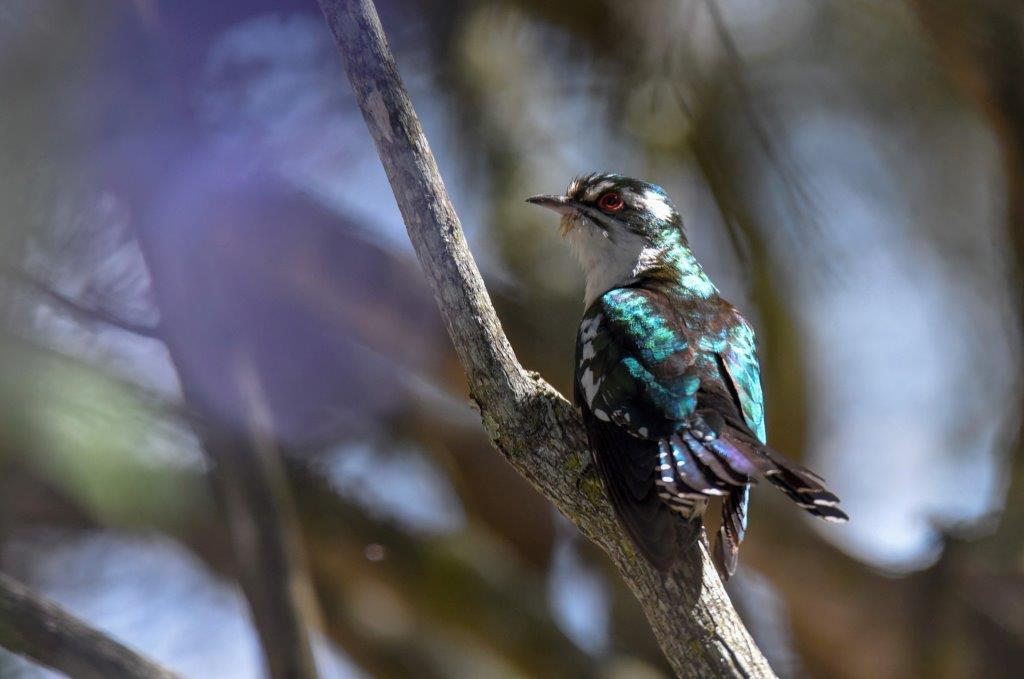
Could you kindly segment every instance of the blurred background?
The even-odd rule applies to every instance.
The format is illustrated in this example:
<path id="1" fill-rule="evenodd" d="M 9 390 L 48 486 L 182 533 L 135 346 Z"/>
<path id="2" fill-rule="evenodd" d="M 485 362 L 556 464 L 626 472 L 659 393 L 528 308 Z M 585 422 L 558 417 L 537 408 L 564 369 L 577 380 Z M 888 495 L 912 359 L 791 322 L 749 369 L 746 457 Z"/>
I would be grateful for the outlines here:
<path id="1" fill-rule="evenodd" d="M 0 7 L 0 569 L 143 653 L 190 677 L 279 677 L 285 664 L 322 677 L 664 677 L 669 672 L 638 607 L 606 559 L 496 454 L 486 440 L 323 19 L 313 0 L 5 0 Z M 679 206 L 697 256 L 760 333 L 771 443 L 825 475 L 853 518 L 845 527 L 813 523 L 768 489 L 758 487 L 732 598 L 773 666 L 784 677 L 1018 676 L 1024 666 L 1024 470 L 1022 464 L 1022 265 L 1024 261 L 1024 7 L 1013 0 L 676 0 L 669 2 L 378 0 L 384 26 L 504 325 L 522 362 L 568 394 L 583 278 L 556 234 L 555 218 L 522 202 L 530 194 L 560 191 L 574 174 L 609 169 L 661 183 Z M 0 649 L 0 677 L 53 675 Z"/>

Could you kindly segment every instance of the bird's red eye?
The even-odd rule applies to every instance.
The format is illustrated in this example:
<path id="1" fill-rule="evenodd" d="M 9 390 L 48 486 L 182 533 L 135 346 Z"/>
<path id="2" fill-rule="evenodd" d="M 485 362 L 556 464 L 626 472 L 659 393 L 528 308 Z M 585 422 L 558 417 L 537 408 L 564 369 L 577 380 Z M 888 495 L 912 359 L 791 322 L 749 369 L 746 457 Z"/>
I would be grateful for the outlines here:
<path id="1" fill-rule="evenodd" d="M 600 209 L 606 212 L 616 212 L 620 210 L 624 207 L 624 202 L 620 194 L 615 192 L 610 192 L 601 196 L 598 201 L 598 205 Z"/>

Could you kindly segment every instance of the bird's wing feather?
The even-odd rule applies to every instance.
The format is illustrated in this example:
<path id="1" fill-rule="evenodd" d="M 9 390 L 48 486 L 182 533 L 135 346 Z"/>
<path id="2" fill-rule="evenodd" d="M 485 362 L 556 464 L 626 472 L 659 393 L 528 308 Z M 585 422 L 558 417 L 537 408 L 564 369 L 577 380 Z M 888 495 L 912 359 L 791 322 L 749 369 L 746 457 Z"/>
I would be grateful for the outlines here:
<path id="1" fill-rule="evenodd" d="M 727 341 L 718 356 L 720 370 L 746 425 L 762 444 L 767 442 L 759 362 L 754 331 L 737 312 L 734 321 L 728 329 Z M 749 485 L 739 489 L 732 489 L 722 504 L 722 520 L 718 533 L 715 552 L 715 559 L 724 577 L 730 577 L 737 567 L 739 547 L 745 536 L 749 502 Z"/>
<path id="2" fill-rule="evenodd" d="M 682 320 L 665 296 L 640 288 L 622 288 L 609 291 L 591 306 L 581 323 L 577 346 L 576 391 L 578 403 L 587 407 L 600 421 L 614 422 L 636 437 L 650 439 L 663 435 L 672 422 L 682 421 L 691 414 L 696 406 L 696 393 L 700 383 L 694 365 L 693 352 Z"/>
<path id="3" fill-rule="evenodd" d="M 672 423 L 690 415 L 695 407 L 699 380 L 694 372 L 692 354 L 683 327 L 662 296 L 640 289 L 619 289 L 606 294 L 587 311 L 581 324 L 577 345 L 575 399 L 581 410 L 596 465 L 617 515 L 638 548 L 655 567 L 666 570 L 679 550 L 677 532 L 680 528 L 657 483 L 658 438 L 668 434 Z"/>
<path id="4" fill-rule="evenodd" d="M 751 327 L 737 312 L 728 331 L 726 344 L 719 355 L 726 372 L 722 379 L 730 381 L 746 425 L 758 438 L 762 443 L 766 443 L 766 437 L 763 396 L 760 375 L 760 367 L 757 355 L 755 336 Z"/>
<path id="5" fill-rule="evenodd" d="M 665 572 L 672 565 L 679 548 L 679 521 L 659 496 L 654 463 L 657 455 L 657 443 L 632 436 L 616 424 L 597 420 L 585 405 L 582 409 L 584 422 L 598 473 L 602 480 L 617 516 L 641 554 L 656 568 Z"/>
<path id="6" fill-rule="evenodd" d="M 758 445 L 747 446 L 753 454 L 744 456 L 753 463 L 757 473 L 751 476 L 766 478 L 803 508 L 811 514 L 830 521 L 842 522 L 847 520 L 847 515 L 838 506 L 839 498 L 825 487 L 823 479 L 809 470 L 790 461 L 766 445 L 766 435 L 763 398 L 754 332 L 739 313 L 733 312 L 733 319 L 728 329 L 727 340 L 718 357 L 723 380 L 727 382 L 736 405 L 741 413 L 749 435 L 756 436 Z M 735 566 L 738 549 L 745 532 L 749 493 L 733 490 L 723 504 L 723 517 L 716 554 L 726 573 L 730 575 Z M 729 432 L 723 437 L 726 441 L 745 438 L 743 432 Z"/>

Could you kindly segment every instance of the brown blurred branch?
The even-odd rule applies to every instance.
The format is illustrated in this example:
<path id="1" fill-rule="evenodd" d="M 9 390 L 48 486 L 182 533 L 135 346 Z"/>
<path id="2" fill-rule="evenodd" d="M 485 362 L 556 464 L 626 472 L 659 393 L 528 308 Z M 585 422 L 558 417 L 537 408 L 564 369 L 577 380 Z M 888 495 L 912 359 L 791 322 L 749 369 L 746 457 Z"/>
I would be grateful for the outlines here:
<path id="1" fill-rule="evenodd" d="M 238 578 L 247 601 L 260 640 L 268 675 L 274 679 L 315 679 L 317 672 L 311 645 L 309 625 L 318 616 L 297 532 L 291 500 L 280 466 L 279 452 L 269 433 L 271 429 L 260 378 L 245 344 L 231 345 L 217 365 L 218 378 L 235 393 L 244 410 L 240 423 L 211 408 L 198 385 L 203 377 L 196 372 L 191 361 L 195 348 L 189 339 L 210 321 L 191 304 L 176 304 L 177 281 L 160 265 L 159 246 L 146 228 L 139 229 L 139 244 L 149 269 L 162 318 L 171 320 L 180 331 L 162 334 L 184 395 L 185 414 L 199 414 L 189 419 L 204 452 L 215 465 L 212 483 L 227 521 Z M 210 314 L 226 314 L 212 304 Z"/>
<path id="2" fill-rule="evenodd" d="M 50 601 L 36 595 L 20 583 L 0 573 L 0 646 L 76 679 L 105 679 L 109 677 L 122 677 L 126 679 L 172 679 L 179 676 L 163 668 L 86 624 Z"/>
<path id="3" fill-rule="evenodd" d="M 191 421 L 204 452 L 215 464 L 211 480 L 227 524 L 235 570 L 259 635 L 268 674 L 273 679 L 315 678 L 317 674 L 310 641 L 309 620 L 316 617 L 315 606 L 295 523 L 294 511 L 282 469 L 278 449 L 265 434 L 265 424 L 255 411 L 249 422 L 249 433 L 208 415 Z M 259 397 L 244 353 L 239 353 L 233 372 L 240 388 L 250 392 L 251 405 L 258 412 Z M 178 371 L 187 403 L 192 408 L 199 408 L 190 379 L 179 367 Z"/>
<path id="4" fill-rule="evenodd" d="M 540 377 L 522 370 L 501 328 L 440 177 L 439 172 L 388 47 L 373 4 L 368 0 L 319 0 L 344 62 L 348 75 L 390 181 L 417 254 L 429 280 L 491 440 L 504 456 L 586 534 L 607 552 L 641 602 L 666 654 L 680 676 L 774 676 L 747 632 L 722 587 L 702 542 L 692 546 L 670 574 L 659 574 L 637 556 L 616 523 L 598 482 L 584 473 L 588 446 L 578 418 L 571 405 Z"/>
<path id="5" fill-rule="evenodd" d="M 260 379 L 247 352 L 238 351 L 231 370 L 247 410 L 248 433 L 244 439 L 234 426 L 199 426 L 197 430 L 206 452 L 217 463 L 214 478 L 227 520 L 237 562 L 240 582 L 248 600 L 263 643 L 269 674 L 273 678 L 315 679 L 317 672 L 312 650 L 309 626 L 318 616 L 294 509 L 279 449 L 272 437 L 267 406 Z"/>

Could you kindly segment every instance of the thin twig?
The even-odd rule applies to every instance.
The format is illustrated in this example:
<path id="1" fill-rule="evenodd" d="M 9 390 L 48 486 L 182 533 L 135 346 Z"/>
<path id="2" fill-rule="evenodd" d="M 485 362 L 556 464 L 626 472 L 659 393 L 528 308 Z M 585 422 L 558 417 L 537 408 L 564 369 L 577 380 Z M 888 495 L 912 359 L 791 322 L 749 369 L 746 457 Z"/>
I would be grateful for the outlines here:
<path id="1" fill-rule="evenodd" d="M 502 330 L 441 179 L 439 171 L 385 39 L 375 8 L 370 0 L 319 0 L 402 213 L 411 241 L 433 291 L 491 440 L 510 462 L 587 535 L 607 552 L 643 607 L 662 648 L 678 675 L 690 677 L 770 677 L 774 675 L 737 615 L 716 574 L 703 540 L 689 546 L 671 573 L 659 574 L 637 555 L 616 522 L 598 480 L 587 472 L 588 447 L 577 412 L 547 382 L 521 368 Z"/>
<path id="2" fill-rule="evenodd" d="M 99 307 L 88 306 L 63 294 L 44 282 L 25 272 L 16 270 L 3 270 L 4 274 L 47 298 L 53 303 L 81 321 L 104 324 L 145 338 L 162 340 L 159 327 L 136 323 L 122 318 Z"/>
<path id="3" fill-rule="evenodd" d="M 754 97 L 744 77 L 745 65 L 742 55 L 730 32 L 716 0 L 704 0 L 716 33 L 730 63 L 729 73 L 737 93 L 740 106 L 757 140 L 770 164 L 775 167 L 783 186 L 785 198 L 794 215 L 801 214 L 812 219 L 807 208 L 814 204 L 798 173 L 784 161 L 774 141 L 765 126 L 762 117 L 754 107 Z"/>

